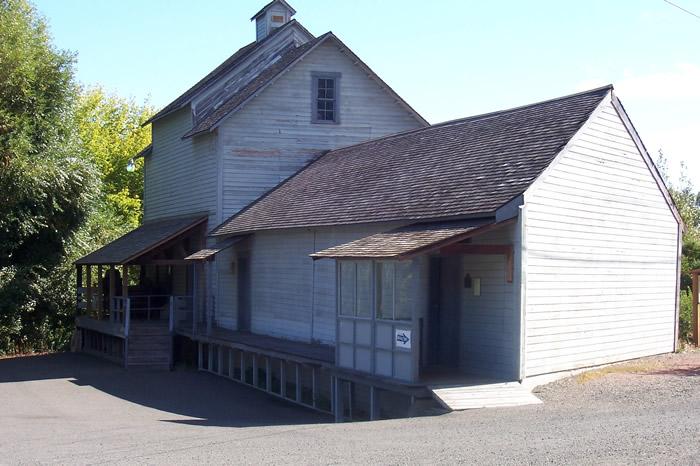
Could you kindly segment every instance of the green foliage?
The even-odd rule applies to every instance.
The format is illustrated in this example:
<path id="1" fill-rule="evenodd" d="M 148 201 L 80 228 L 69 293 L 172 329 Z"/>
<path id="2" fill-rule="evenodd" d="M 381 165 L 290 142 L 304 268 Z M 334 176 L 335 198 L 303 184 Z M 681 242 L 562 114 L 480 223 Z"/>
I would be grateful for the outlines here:
<path id="1" fill-rule="evenodd" d="M 679 338 L 689 342 L 692 317 L 691 302 L 691 281 L 690 270 L 700 269 L 700 191 L 696 191 L 692 181 L 688 175 L 686 165 L 681 163 L 681 173 L 678 183 L 672 183 L 668 176 L 668 163 L 662 152 L 658 152 L 657 165 L 669 189 L 671 195 L 684 223 L 686 231 L 683 238 L 681 268 L 680 301 L 681 308 L 679 318 Z"/>
<path id="2" fill-rule="evenodd" d="M 140 223 L 142 212 L 143 186 L 142 167 L 143 159 L 136 159 L 136 171 L 129 172 L 125 169 L 129 160 L 151 143 L 150 127 L 141 126 L 154 112 L 148 105 L 139 105 L 130 100 L 107 94 L 100 88 L 93 88 L 85 91 L 79 97 L 76 112 L 76 125 L 85 157 L 95 165 L 101 174 L 103 199 L 106 209 L 110 210 L 119 220 L 130 228 L 135 228 Z"/>
<path id="3" fill-rule="evenodd" d="M 50 281 L 63 262 L 67 248 L 75 232 L 86 220 L 98 189 L 96 174 L 91 165 L 80 158 L 80 150 L 73 123 L 72 104 L 76 96 L 72 73 L 73 59 L 71 54 L 55 50 L 51 44 L 44 21 L 25 0 L 0 0 L 0 353 L 26 349 L 44 349 L 52 347 L 56 317 L 54 304 L 50 299 Z"/>
<path id="4" fill-rule="evenodd" d="M 681 341 L 687 342 L 691 341 L 692 333 L 692 294 L 690 290 L 686 289 L 682 289 L 680 292 L 680 302 L 679 325 L 679 332 L 678 336 Z"/>

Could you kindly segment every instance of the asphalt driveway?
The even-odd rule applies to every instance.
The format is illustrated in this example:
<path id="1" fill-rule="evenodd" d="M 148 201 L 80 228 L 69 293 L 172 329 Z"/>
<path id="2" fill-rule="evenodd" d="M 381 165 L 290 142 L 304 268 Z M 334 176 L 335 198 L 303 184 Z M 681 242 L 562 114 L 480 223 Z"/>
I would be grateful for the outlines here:
<path id="1" fill-rule="evenodd" d="M 344 464 L 350 463 L 413 464 L 461 463 L 484 464 L 660 464 L 698 464 L 700 460 L 700 352 L 653 358 L 550 384 L 537 390 L 544 405 L 459 412 L 432 417 L 336 425 L 327 417 L 284 402 L 213 375 L 186 370 L 170 372 L 130 372 L 84 355 L 62 354 L 0 360 L 0 464 L 37 463 L 84 464 L 104 463 L 155 464 L 227 463 Z"/>

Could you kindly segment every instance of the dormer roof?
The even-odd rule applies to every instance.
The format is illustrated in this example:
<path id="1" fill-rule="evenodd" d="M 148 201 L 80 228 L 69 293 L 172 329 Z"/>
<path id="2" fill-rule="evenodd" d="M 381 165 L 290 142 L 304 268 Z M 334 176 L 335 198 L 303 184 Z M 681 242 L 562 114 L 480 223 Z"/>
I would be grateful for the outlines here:
<path id="1" fill-rule="evenodd" d="M 296 14 L 296 10 L 287 2 L 283 0 L 273 0 L 267 4 L 260 10 L 256 14 L 251 17 L 251 21 L 256 19 L 263 15 L 272 7 L 276 4 L 280 4 L 290 11 L 291 15 Z"/>

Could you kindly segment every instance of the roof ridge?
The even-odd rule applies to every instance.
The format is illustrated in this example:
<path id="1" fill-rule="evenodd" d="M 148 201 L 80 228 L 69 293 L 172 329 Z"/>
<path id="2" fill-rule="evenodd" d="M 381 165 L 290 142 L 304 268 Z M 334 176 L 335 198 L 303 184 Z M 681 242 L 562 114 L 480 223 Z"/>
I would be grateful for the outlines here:
<path id="1" fill-rule="evenodd" d="M 433 129 L 443 128 L 452 124 L 458 124 L 508 113 L 527 109 L 539 105 L 550 103 L 567 99 L 588 94 L 592 94 L 604 90 L 613 90 L 613 84 L 608 85 L 559 97 L 501 110 L 494 111 L 446 121 L 433 124 L 429 126 L 399 132 L 390 134 L 351 145 L 331 150 L 328 153 L 341 151 L 376 142 L 404 136 L 412 133 L 427 132 Z"/>
<path id="2" fill-rule="evenodd" d="M 312 40 L 316 39 L 308 30 L 295 19 L 292 19 L 277 29 L 260 41 L 253 41 L 241 47 L 223 61 L 212 70 L 165 106 L 140 126 L 145 126 L 152 122 L 165 116 L 180 108 L 186 103 L 191 101 L 194 95 L 186 97 L 189 93 L 196 93 L 207 88 L 210 84 L 224 73 L 230 66 L 243 60 L 247 57 L 262 44 L 266 43 L 270 39 L 289 27 L 293 24 L 298 25 L 303 31 L 311 36 Z M 181 99 L 186 99 L 176 108 L 169 108 Z M 236 57 L 240 52 L 240 56 Z"/>

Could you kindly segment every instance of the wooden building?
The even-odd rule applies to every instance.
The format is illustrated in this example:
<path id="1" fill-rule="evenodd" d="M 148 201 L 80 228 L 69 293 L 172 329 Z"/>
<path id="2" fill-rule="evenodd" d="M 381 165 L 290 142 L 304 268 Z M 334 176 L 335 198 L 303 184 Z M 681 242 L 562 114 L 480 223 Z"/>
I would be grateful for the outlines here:
<path id="1" fill-rule="evenodd" d="M 379 400 L 397 392 L 415 401 L 441 384 L 471 378 L 514 382 L 541 375 L 673 351 L 676 343 L 681 220 L 655 167 L 611 86 L 520 107 L 431 126 L 331 32 L 315 37 L 291 17 L 296 13 L 287 2 L 275 0 L 255 15 L 256 38 L 152 118 L 153 145 L 145 150 L 144 226 L 78 261 L 81 349 L 108 355 L 126 364 L 173 365 L 172 335 L 195 348 L 199 367 L 345 418 L 362 404 L 369 419 L 381 416 Z"/>

